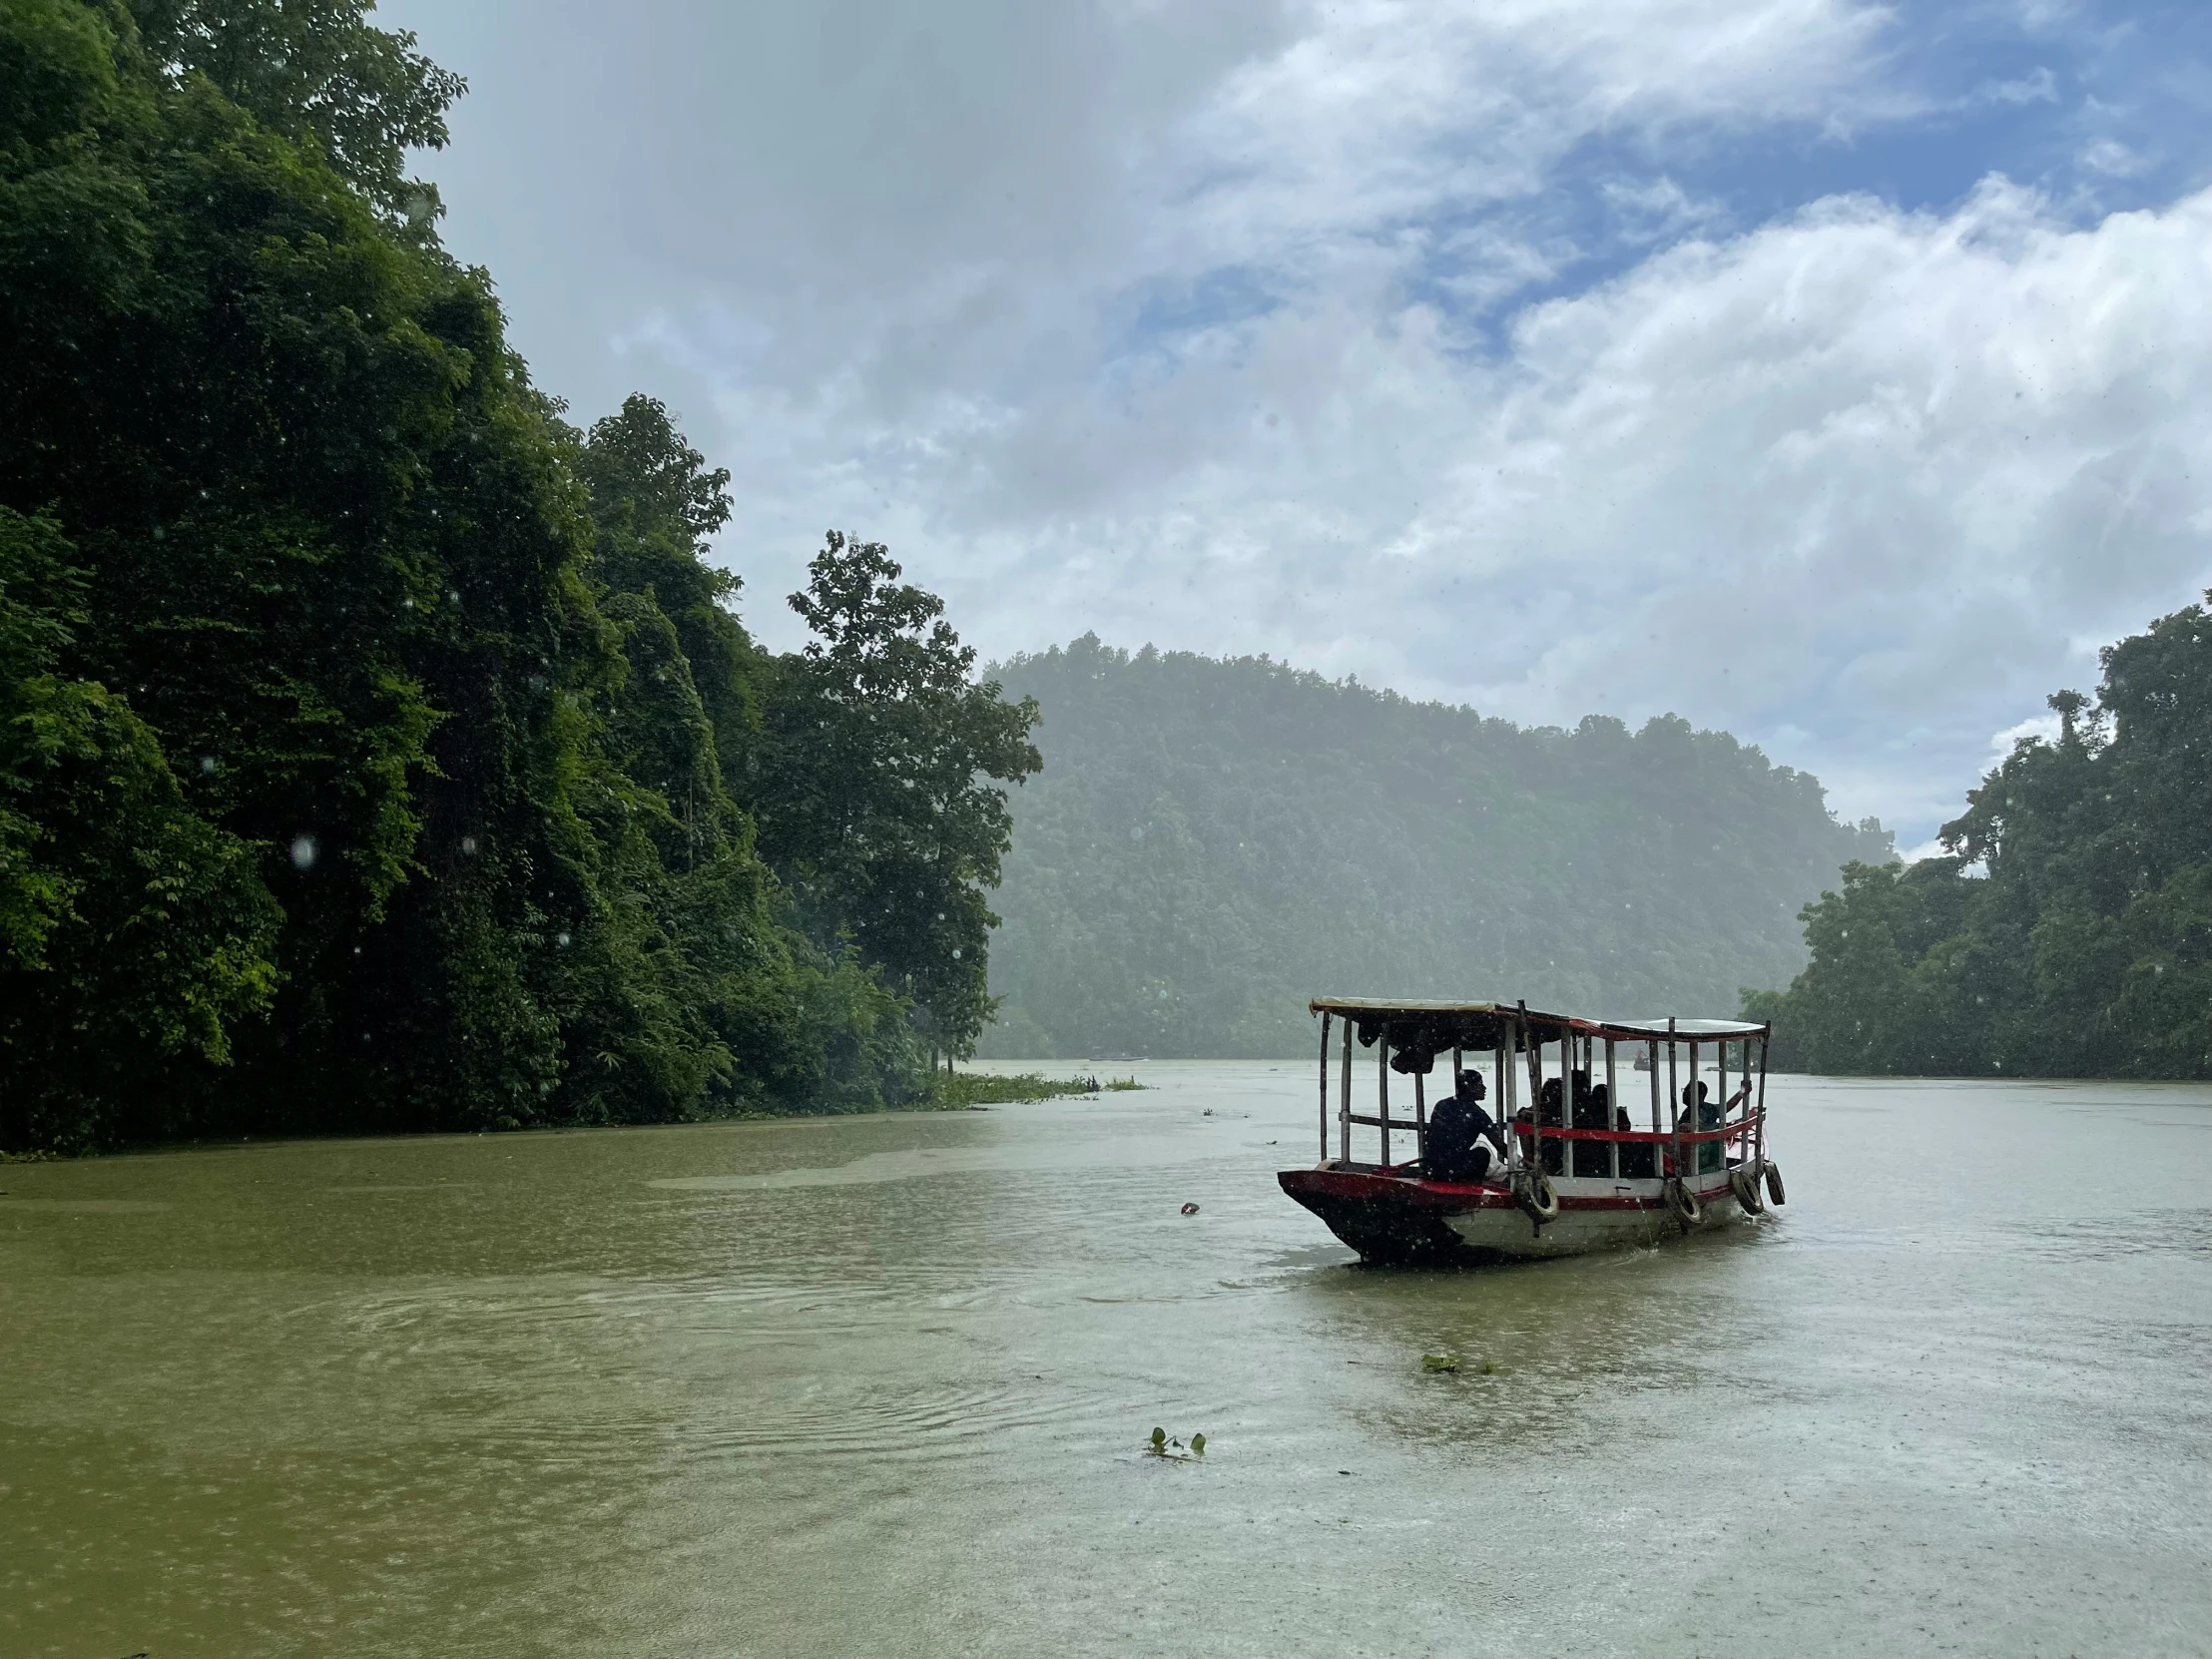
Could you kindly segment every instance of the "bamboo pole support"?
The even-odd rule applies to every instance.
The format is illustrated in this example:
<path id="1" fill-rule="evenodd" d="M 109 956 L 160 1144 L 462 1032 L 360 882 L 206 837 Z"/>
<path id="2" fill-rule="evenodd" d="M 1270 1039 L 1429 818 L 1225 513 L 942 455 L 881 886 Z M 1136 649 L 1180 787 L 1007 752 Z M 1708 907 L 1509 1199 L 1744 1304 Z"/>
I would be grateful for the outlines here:
<path id="1" fill-rule="evenodd" d="M 1605 1051 L 1606 1129 L 1613 1130 L 1617 1112 L 1616 1067 L 1616 1041 L 1609 1035 L 1605 1040 Z M 1610 1142 L 1608 1163 L 1611 1179 L 1616 1182 L 1620 1179 L 1620 1142 Z"/>
<path id="2" fill-rule="evenodd" d="M 1320 1045 L 1319 1076 L 1319 1132 L 1320 1136 L 1319 1157 L 1325 1163 L 1328 1159 L 1329 1123 L 1328 1100 L 1330 1045 L 1333 1015 L 1325 1010 L 1322 1017 Z"/>
<path id="3" fill-rule="evenodd" d="M 1351 1134 L 1353 1067 L 1354 1021 L 1349 1014 L 1343 1022 L 1342 1039 L 1340 1126 L 1340 1162 L 1349 1166 L 1352 1157 Z"/>
<path id="4" fill-rule="evenodd" d="M 1672 1119 L 1673 1146 L 1672 1151 L 1673 1172 L 1678 1181 L 1684 1175 L 1682 1153 L 1682 1121 L 1678 1083 L 1678 1046 L 1674 1040 L 1676 1032 L 1676 1018 L 1670 1015 L 1668 1026 L 1668 1065 L 1667 1096 Z"/>
<path id="5" fill-rule="evenodd" d="M 1377 1043 L 1379 1062 L 1379 1119 L 1380 1149 L 1379 1166 L 1387 1167 L 1391 1160 L 1389 1109 L 1387 1080 L 1390 1037 L 1389 1028 L 1385 1024 Z"/>

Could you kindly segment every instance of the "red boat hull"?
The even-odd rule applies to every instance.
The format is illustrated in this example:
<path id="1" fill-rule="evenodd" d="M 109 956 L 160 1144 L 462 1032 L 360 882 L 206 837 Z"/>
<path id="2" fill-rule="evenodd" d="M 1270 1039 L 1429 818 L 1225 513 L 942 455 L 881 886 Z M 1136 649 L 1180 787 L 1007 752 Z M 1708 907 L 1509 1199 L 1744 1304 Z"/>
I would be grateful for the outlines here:
<path id="1" fill-rule="evenodd" d="M 1723 1172 L 1694 1179 L 1704 1213 L 1696 1228 L 1684 1227 L 1667 1207 L 1660 1182 L 1607 1183 L 1558 1180 L 1560 1215 L 1540 1226 L 1519 1209 L 1511 1193 L 1502 1187 L 1429 1181 L 1373 1170 L 1324 1166 L 1278 1173 L 1283 1191 L 1322 1220 L 1333 1234 L 1371 1263 L 1420 1266 L 1477 1265 L 1579 1254 L 1594 1250 L 1655 1243 L 1667 1237 L 1736 1219 L 1740 1214 Z"/>

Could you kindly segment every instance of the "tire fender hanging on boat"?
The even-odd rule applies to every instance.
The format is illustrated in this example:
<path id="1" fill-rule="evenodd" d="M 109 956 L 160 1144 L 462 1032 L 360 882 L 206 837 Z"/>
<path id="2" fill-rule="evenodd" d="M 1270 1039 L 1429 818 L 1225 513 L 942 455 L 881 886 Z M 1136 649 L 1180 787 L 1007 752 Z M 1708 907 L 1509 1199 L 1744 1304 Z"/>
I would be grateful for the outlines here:
<path id="1" fill-rule="evenodd" d="M 1557 1219 L 1560 1212 L 1559 1199 L 1547 1173 L 1539 1168 L 1528 1172 L 1515 1188 L 1516 1202 L 1538 1228 Z"/>
<path id="2" fill-rule="evenodd" d="M 1764 1164 L 1764 1178 L 1769 1202 L 1778 1207 L 1785 1205 L 1786 1201 L 1783 1181 L 1777 1164 L 1769 1161 Z"/>
<path id="3" fill-rule="evenodd" d="M 1760 1195 L 1760 1178 L 1757 1170 L 1747 1165 L 1737 1165 L 1729 1171 L 1730 1189 L 1745 1214 L 1756 1215 L 1764 1211 L 1765 1205 Z"/>
<path id="4" fill-rule="evenodd" d="M 1669 1179 L 1666 1190 L 1667 1204 L 1685 1230 L 1699 1225 L 1703 1218 L 1703 1209 L 1698 1197 L 1679 1178 Z"/>

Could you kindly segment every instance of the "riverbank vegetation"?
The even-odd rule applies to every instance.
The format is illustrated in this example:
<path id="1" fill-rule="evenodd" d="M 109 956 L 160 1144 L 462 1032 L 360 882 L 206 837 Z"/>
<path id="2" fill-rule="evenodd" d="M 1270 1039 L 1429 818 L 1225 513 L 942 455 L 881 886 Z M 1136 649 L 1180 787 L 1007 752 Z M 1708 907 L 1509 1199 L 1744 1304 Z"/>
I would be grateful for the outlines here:
<path id="1" fill-rule="evenodd" d="M 973 655 L 880 546 L 830 536 L 795 602 L 814 638 L 782 657 L 756 647 L 735 610 L 739 583 L 703 556 L 733 508 L 726 483 L 648 397 L 581 428 L 536 386 L 508 341 L 488 277 L 443 253 L 434 190 L 404 175 L 408 150 L 441 144 L 458 81 L 365 20 L 364 0 L 18 0 L 0 10 L 0 1148 L 64 1147 L 222 1135 L 659 1121 L 755 1110 L 855 1109 L 933 1099 L 932 1053 L 967 1051 L 988 1014 L 986 902 L 1009 832 L 1002 788 L 1034 771 L 1033 710 L 973 675 Z"/>
<path id="2" fill-rule="evenodd" d="M 952 1108 L 1008 1103 L 1022 1103 L 1076 1096 L 1095 1096 L 1106 1090 L 1142 1089 L 1133 1079 L 1113 1079 L 1102 1084 L 1096 1076 L 1052 1078 L 1039 1073 L 1005 1074 L 971 1070 L 939 1074 L 934 1081 L 932 1099 L 939 1107 Z"/>
<path id="3" fill-rule="evenodd" d="M 1786 991 L 1746 995 L 1746 1017 L 1775 1020 L 1778 1066 L 1829 1073 L 2203 1078 L 2212 1075 L 2212 614 L 2195 604 L 2106 649 L 2096 698 L 2065 691 L 2049 699 L 2060 726 L 2054 737 L 2023 740 L 1968 798 L 1967 811 L 1940 830 L 1944 855 L 1907 864 L 1859 862 L 1802 914 L 1812 960 Z"/>
<path id="4" fill-rule="evenodd" d="M 1819 783 L 1721 735 L 1666 716 L 1636 729 L 1596 716 L 1572 730 L 1536 729 L 1294 670 L 1281 662 L 1114 650 L 1091 638 L 994 667 L 1007 688 L 1040 704 L 1044 771 L 1020 793 L 991 972 L 1005 1005 L 981 1052 L 1004 1055 L 1303 1056 L 1315 1037 L 1306 1002 L 1326 992 L 1410 996 L 1525 996 L 1538 1005 L 1630 1011 L 1727 1011 L 1744 985 L 1785 981 L 1806 959 L 1794 917 L 1848 861 L 1888 858 L 1891 840 L 1878 824 L 1842 825 L 1828 812 Z"/>

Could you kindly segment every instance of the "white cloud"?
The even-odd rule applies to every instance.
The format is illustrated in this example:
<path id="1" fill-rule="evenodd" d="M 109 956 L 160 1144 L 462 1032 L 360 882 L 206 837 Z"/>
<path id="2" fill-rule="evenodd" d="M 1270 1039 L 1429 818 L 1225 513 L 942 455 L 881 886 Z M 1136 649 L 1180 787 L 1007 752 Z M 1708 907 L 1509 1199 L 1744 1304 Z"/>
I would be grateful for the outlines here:
<path id="1" fill-rule="evenodd" d="M 2079 159 L 2082 166 L 2098 174 L 2117 179 L 2133 178 L 2149 170 L 2155 161 L 2117 140 L 2107 137 L 2097 139 L 2082 150 Z"/>
<path id="2" fill-rule="evenodd" d="M 2094 645 L 2186 600 L 2207 577 L 2206 434 L 2212 434 L 2212 211 L 2204 197 L 2079 228 L 1999 179 L 1948 215 L 1836 197 L 1739 236 L 1682 165 L 1721 146 L 1848 136 L 1916 109 L 1883 75 L 1895 13 L 1859 0 L 1487 0 L 1487 4 L 1026 5 L 705 7 L 669 0 L 491 26 L 509 0 L 481 0 L 479 56 L 440 40 L 463 13 L 400 16 L 475 80 L 445 181 L 458 251 L 494 266 L 540 373 L 590 411 L 639 381 L 667 390 L 736 481 L 740 514 L 722 550 L 750 580 L 750 619 L 775 642 L 791 627 L 779 604 L 827 524 L 884 538 L 987 650 L 1005 653 L 1082 632 L 1212 651 L 1261 650 L 1532 721 L 1678 709 L 1821 773 L 1842 806 L 1927 830 L 1955 813 L 1992 731 L 2039 711 L 2045 691 L 2095 679 Z M 1590 224 L 1560 210 L 1570 185 L 1614 216 L 1615 246 L 1659 251 L 1599 287 L 1514 311 L 1515 297 L 1587 267 Z M 2043 72 L 1986 96 L 2040 102 L 2052 85 Z"/>
<path id="3" fill-rule="evenodd" d="M 1169 219 L 1177 245 L 1210 263 L 1297 262 L 1309 242 L 1529 197 L 1546 187 L 1564 156 L 1595 136 L 1653 145 L 1666 130 L 1696 120 L 1735 126 L 1784 120 L 1853 124 L 1880 106 L 1864 73 L 1887 10 L 1853 0 L 1490 0 L 1452 5 L 1348 0 L 1307 7 L 1293 44 L 1241 68 L 1187 125 L 1184 164 L 1196 213 Z"/>
<path id="4" fill-rule="evenodd" d="M 2048 67 L 2038 67 L 2031 75 L 1984 84 L 1977 95 L 1987 101 L 2018 106 L 2041 102 L 2055 104 L 2059 102 L 2056 78 Z"/>
<path id="5" fill-rule="evenodd" d="M 2060 735 L 2062 724 L 2059 715 L 2052 713 L 2024 719 L 1992 735 L 1985 770 L 1993 770 L 2009 759 L 2017 745 L 2023 741 L 2055 742 Z"/>
<path id="6" fill-rule="evenodd" d="M 2061 683 L 2093 683 L 2093 645 L 2185 600 L 2212 575 L 2202 523 L 2212 440 L 2212 197 L 2075 230 L 2047 219 L 2036 197 L 1995 181 L 1952 216 L 1908 216 L 1866 201 L 1836 201 L 1734 241 L 1680 246 L 1597 290 L 1527 311 L 1498 361 L 1458 356 L 1432 311 L 1330 300 L 1279 308 L 1121 397 L 1041 401 L 974 443 L 981 482 L 914 521 L 906 547 L 994 647 L 1034 643 L 1042 616 L 1168 646 L 1261 650 L 1537 721 L 1676 708 L 1821 772 L 1846 807 L 1926 826 L 1949 817 L 1985 761 L 1986 735 Z"/>

